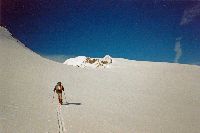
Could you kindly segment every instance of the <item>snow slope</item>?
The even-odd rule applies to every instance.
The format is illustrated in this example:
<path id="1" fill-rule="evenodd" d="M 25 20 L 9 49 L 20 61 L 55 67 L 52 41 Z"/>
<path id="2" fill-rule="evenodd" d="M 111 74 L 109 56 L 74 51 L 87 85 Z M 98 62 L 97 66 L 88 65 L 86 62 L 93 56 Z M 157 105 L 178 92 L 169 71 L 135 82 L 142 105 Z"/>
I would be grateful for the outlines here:
<path id="1" fill-rule="evenodd" d="M 55 133 L 61 131 L 65 131 L 65 133 L 109 133 L 107 132 L 119 133 L 198 133 L 200 129 L 200 66 L 174 64 L 131 61 L 123 59 L 114 59 L 111 69 L 82 69 L 77 67 L 73 67 L 61 64 L 45 59 L 26 48 L 6 33 L 1 28 L 0 39 L 0 123 L 0 133 L 11 133 L 15 132 L 20 133 Z M 52 99 L 52 90 L 57 81 L 62 81 L 64 86 L 67 100 L 70 104 L 62 106 L 61 110 L 58 108 L 56 99 Z"/>

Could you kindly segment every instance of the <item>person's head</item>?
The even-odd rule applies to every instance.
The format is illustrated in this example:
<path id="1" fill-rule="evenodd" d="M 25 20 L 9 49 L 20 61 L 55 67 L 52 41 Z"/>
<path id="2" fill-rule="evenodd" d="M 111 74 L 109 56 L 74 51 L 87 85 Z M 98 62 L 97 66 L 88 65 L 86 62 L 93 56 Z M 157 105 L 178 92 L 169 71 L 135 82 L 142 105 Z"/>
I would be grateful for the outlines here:
<path id="1" fill-rule="evenodd" d="M 61 82 L 58 82 L 57 85 L 61 86 Z"/>

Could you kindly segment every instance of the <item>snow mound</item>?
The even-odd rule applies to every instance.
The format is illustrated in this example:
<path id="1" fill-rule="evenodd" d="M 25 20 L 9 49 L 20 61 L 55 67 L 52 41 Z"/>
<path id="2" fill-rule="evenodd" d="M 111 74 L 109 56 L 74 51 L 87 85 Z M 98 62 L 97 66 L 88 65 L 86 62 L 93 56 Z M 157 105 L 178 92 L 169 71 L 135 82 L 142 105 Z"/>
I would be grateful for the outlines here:
<path id="1" fill-rule="evenodd" d="M 112 63 L 112 58 L 108 55 L 107 55 L 103 58 L 92 58 L 83 56 L 79 56 L 74 58 L 67 59 L 63 64 L 70 65 L 83 68 L 89 67 L 90 68 L 109 68 L 111 63 Z"/>

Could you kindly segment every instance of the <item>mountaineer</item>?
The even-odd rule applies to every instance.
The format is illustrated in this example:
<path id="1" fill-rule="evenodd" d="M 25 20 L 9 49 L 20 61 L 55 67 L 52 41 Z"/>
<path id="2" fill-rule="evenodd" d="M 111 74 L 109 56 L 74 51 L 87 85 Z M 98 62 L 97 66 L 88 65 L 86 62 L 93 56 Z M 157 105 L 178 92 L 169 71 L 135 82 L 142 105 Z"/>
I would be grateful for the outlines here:
<path id="1" fill-rule="evenodd" d="M 58 99 L 60 104 L 62 105 L 63 102 L 62 97 L 62 91 L 64 91 L 64 88 L 61 82 L 58 82 L 53 91 L 54 91 L 55 94 L 55 91 L 58 95 Z M 53 96 L 53 98 L 54 98 L 54 97 Z"/>

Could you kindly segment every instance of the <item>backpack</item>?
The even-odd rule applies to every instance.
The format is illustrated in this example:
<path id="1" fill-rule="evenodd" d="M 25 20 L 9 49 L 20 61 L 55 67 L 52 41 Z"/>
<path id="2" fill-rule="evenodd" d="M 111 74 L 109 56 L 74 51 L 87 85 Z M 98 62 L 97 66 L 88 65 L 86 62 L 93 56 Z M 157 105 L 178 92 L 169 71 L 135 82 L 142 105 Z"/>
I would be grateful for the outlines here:
<path id="1" fill-rule="evenodd" d="M 57 91 L 62 91 L 62 87 L 58 85 L 55 86 L 56 90 Z"/>

